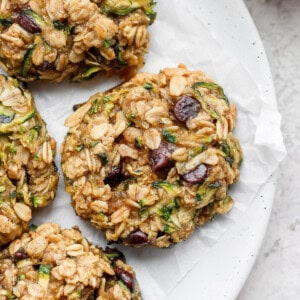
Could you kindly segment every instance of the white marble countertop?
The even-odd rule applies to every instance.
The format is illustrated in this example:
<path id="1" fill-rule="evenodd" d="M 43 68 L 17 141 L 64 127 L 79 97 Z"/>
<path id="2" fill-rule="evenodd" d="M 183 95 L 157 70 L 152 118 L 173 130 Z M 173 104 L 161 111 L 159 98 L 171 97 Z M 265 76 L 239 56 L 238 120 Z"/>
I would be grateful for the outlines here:
<path id="1" fill-rule="evenodd" d="M 279 110 L 282 115 L 282 129 L 288 153 L 287 157 L 280 167 L 277 190 L 270 222 L 256 264 L 237 300 L 271 299 L 276 300 L 292 300 L 300 299 L 300 187 L 300 65 L 300 0 L 245 0 L 263 41 L 269 60 L 273 75 Z"/>

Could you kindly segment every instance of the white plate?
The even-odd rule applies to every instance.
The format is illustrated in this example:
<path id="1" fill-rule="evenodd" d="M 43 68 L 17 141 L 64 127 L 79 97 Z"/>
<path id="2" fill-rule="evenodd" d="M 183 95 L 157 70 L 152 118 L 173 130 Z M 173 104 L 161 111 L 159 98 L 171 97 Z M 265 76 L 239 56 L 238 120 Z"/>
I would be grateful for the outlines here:
<path id="1" fill-rule="evenodd" d="M 225 233 L 214 247 L 204 253 L 199 253 L 200 261 L 187 275 L 184 279 L 168 296 L 165 300 L 177 300 L 181 299 L 190 300 L 199 299 L 206 300 L 235 299 L 242 288 L 253 266 L 262 242 L 270 216 L 275 191 L 276 177 L 275 173 L 264 185 L 247 211 L 241 217 L 236 227 Z M 266 102 L 277 109 L 276 98 L 270 69 L 263 45 L 253 21 L 243 1 L 239 0 L 207 0 L 201 1 L 201 16 L 210 29 L 217 35 L 218 41 L 234 56 L 243 63 L 257 84 Z M 197 0 L 191 1 L 195 7 L 198 6 Z"/>
<path id="2" fill-rule="evenodd" d="M 151 299 L 155 300 L 200 299 L 209 300 L 234 299 L 240 290 L 253 264 L 263 237 L 269 217 L 274 193 L 274 179 L 265 183 L 259 194 L 253 201 L 239 206 L 239 200 L 235 207 L 245 207 L 244 211 L 235 208 L 232 214 L 207 226 L 203 231 L 212 229 L 218 223 L 220 233 L 211 245 L 202 245 L 197 239 L 202 240 L 202 231 L 198 230 L 188 241 L 169 250 L 141 250 L 125 249 L 124 251 L 130 262 L 135 268 L 146 300 Z M 219 65 L 210 63 L 218 53 L 213 37 L 216 39 L 222 50 L 226 50 L 235 61 L 242 62 L 251 83 L 256 87 L 263 102 L 276 111 L 276 101 L 270 71 L 263 47 L 252 20 L 242 1 L 236 0 L 160 0 L 157 6 L 158 14 L 157 22 L 151 27 L 152 36 L 150 52 L 146 59 L 145 70 L 156 72 L 165 67 L 179 63 L 187 63 L 190 67 L 204 70 L 211 76 L 220 75 Z M 65 118 L 71 113 L 72 105 L 83 101 L 96 92 L 113 86 L 116 81 L 108 80 L 99 84 L 97 79 L 79 84 L 64 83 L 59 85 L 48 83 L 36 83 L 30 85 L 41 113 L 48 124 L 49 133 L 58 140 L 58 151 L 66 131 L 63 125 Z M 92 241 L 104 246 L 106 244 L 102 234 L 77 217 L 69 205 L 71 199 L 64 191 L 64 185 L 61 177 L 56 199 L 51 206 L 36 213 L 33 222 L 38 224 L 47 221 L 57 222 L 64 227 L 79 225 L 85 235 Z M 194 25 L 191 29 L 194 33 L 193 39 L 185 40 L 187 35 L 186 26 L 191 21 Z M 184 249 L 189 250 L 188 246 L 195 247 L 192 261 L 189 256 L 184 259 Z M 199 61 L 194 62 L 195 53 L 199 53 Z M 174 265 L 179 266 L 180 273 L 174 272 Z M 177 21 L 181 24 L 174 32 Z M 228 230 L 230 221 L 235 225 Z M 222 73 L 221 82 L 227 77 Z M 191 15 L 197 15 L 198 19 L 193 19 Z M 226 91 L 231 87 L 224 85 Z M 198 263 L 194 265 L 196 255 Z M 183 9 L 175 10 L 181 5 Z M 59 165 L 59 155 L 56 160 Z M 201 24 L 196 21 L 201 19 Z"/>

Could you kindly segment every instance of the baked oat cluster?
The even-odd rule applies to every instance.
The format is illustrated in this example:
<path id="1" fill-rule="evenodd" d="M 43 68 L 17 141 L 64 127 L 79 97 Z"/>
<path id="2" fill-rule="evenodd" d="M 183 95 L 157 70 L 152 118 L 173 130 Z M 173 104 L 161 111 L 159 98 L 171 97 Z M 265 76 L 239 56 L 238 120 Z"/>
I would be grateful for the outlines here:
<path id="1" fill-rule="evenodd" d="M 32 209 L 43 207 L 49 204 L 54 198 L 58 181 L 58 173 L 53 161 L 55 156 L 56 144 L 55 140 L 49 136 L 44 122 L 36 109 L 31 94 L 15 79 L 0 75 L 0 245 L 5 244 L 19 236 L 24 231 L 32 217 Z"/>
<path id="2" fill-rule="evenodd" d="M 0 0 L 0 66 L 10 75 L 15 76 L 25 81 L 30 81 L 41 79 L 56 81 L 61 81 L 67 78 L 77 81 L 87 79 L 99 72 L 108 74 L 119 73 L 123 76 L 129 76 L 135 73 L 144 63 L 144 55 L 147 51 L 149 42 L 148 26 L 154 21 L 155 14 L 153 10 L 154 4 L 151 0 L 101 0 L 95 1 L 83 0 Z"/>
<path id="3" fill-rule="evenodd" d="M 81 299 L 88 300 L 141 300 L 138 284 L 132 267 L 126 264 L 123 254 L 115 249 L 108 248 L 104 250 L 89 243 L 81 234 L 77 228 L 63 230 L 57 225 L 53 223 L 46 223 L 36 228 L 32 227 L 30 231 L 24 234 L 0 252 L 0 300 L 12 299 L 29 300 Z"/>
<path id="4" fill-rule="evenodd" d="M 107 92 L 94 94 L 85 104 L 77 106 L 77 110 L 65 122 L 69 130 L 62 147 L 62 167 L 65 178 L 66 190 L 72 197 L 72 205 L 79 216 L 90 221 L 94 226 L 104 231 L 108 240 L 135 246 L 152 245 L 159 247 L 168 247 L 172 244 L 185 240 L 193 231 L 196 225 L 201 225 L 212 219 L 215 214 L 225 214 L 232 208 L 233 201 L 227 192 L 230 185 L 239 179 L 239 167 L 242 160 L 242 152 L 238 141 L 233 134 L 236 118 L 236 107 L 230 104 L 221 87 L 206 77 L 200 71 L 189 71 L 183 64 L 176 68 L 166 68 L 157 75 L 145 73 L 138 74 L 129 81 Z"/>

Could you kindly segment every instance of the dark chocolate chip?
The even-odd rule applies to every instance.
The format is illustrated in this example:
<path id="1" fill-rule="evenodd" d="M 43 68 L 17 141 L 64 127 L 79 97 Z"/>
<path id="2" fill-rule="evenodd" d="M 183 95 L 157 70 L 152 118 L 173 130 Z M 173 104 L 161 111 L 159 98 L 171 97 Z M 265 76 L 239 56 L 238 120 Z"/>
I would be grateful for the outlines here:
<path id="1" fill-rule="evenodd" d="M 120 174 L 121 170 L 121 166 L 119 165 L 117 166 L 112 166 L 109 172 L 106 176 L 106 179 L 111 179 L 116 176 Z"/>
<path id="2" fill-rule="evenodd" d="M 123 282 L 128 288 L 132 293 L 134 290 L 134 276 L 130 273 L 118 267 L 117 266 L 114 270 L 117 278 Z"/>
<path id="3" fill-rule="evenodd" d="M 42 72 L 45 72 L 50 71 L 54 69 L 55 69 L 55 62 L 53 62 L 51 63 L 45 60 L 38 66 L 37 65 L 37 69 Z"/>
<path id="4" fill-rule="evenodd" d="M 166 143 L 161 143 L 158 149 L 152 150 L 149 154 L 149 158 L 152 170 L 155 171 L 163 169 L 168 167 L 172 165 L 173 162 L 171 158 L 171 154 L 173 145 L 170 145 Z"/>
<path id="5" fill-rule="evenodd" d="M 147 234 L 139 230 L 137 230 L 135 231 L 130 233 L 127 239 L 126 240 L 127 243 L 133 245 L 140 245 L 149 243 L 149 242 Z"/>
<path id="6" fill-rule="evenodd" d="M 204 164 L 200 164 L 197 168 L 190 172 L 186 173 L 181 176 L 183 180 L 189 183 L 194 184 L 198 184 L 204 182 L 207 176 L 208 170 L 207 166 Z"/>
<path id="7" fill-rule="evenodd" d="M 32 34 L 39 33 L 41 32 L 41 29 L 38 24 L 35 23 L 30 17 L 23 13 L 21 13 L 13 20 L 28 32 Z"/>
<path id="8" fill-rule="evenodd" d="M 199 101 L 187 95 L 184 95 L 177 101 L 174 107 L 174 114 L 177 119 L 182 122 L 186 122 L 189 119 L 196 117 L 199 112 L 201 108 Z"/>
<path id="9" fill-rule="evenodd" d="M 29 257 L 28 255 L 23 248 L 19 248 L 15 254 L 14 255 L 14 259 L 15 261 L 19 261 L 25 259 Z"/>

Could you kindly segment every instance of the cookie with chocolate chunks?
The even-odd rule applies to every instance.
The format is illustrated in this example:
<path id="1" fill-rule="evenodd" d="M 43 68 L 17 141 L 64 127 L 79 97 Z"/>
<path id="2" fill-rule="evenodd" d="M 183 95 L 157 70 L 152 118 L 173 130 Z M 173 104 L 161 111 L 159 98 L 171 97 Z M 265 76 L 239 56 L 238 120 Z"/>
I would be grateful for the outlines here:
<path id="1" fill-rule="evenodd" d="M 62 148 L 62 167 L 65 178 L 66 190 L 71 194 L 73 207 L 78 215 L 88 220 L 96 227 L 104 231 L 108 240 L 118 242 L 137 247 L 152 245 L 159 247 L 166 247 L 184 240 L 193 232 L 197 224 L 203 224 L 211 219 L 215 214 L 228 212 L 234 203 L 228 193 L 229 186 L 238 180 L 242 153 L 238 140 L 233 135 L 236 117 L 236 107 L 230 104 L 222 88 L 199 71 L 191 71 L 181 64 L 178 68 L 166 68 L 158 74 L 140 73 L 125 83 L 104 93 L 98 92 L 66 119 L 66 126 L 70 128 Z"/>
<path id="2" fill-rule="evenodd" d="M 9 75 L 17 77 L 24 81 L 46 80 L 59 82 L 66 79 L 74 81 L 82 81 L 93 77 L 98 73 L 110 75 L 117 73 L 124 77 L 131 77 L 138 69 L 144 65 L 144 56 L 148 50 L 149 42 L 148 26 L 153 23 L 156 14 L 154 10 L 155 3 L 151 0 L 124 0 L 120 1 L 110 0 L 95 1 L 87 0 L 57 0 L 53 1 L 27 0 L 9 0 L 1 2 L 0 13 L 0 65 Z"/>
<path id="3" fill-rule="evenodd" d="M 23 84 L 16 79 L 6 76 L 0 75 L 0 245 L 3 245 L 16 238 L 24 231 L 32 217 L 32 210 L 50 205 L 55 196 L 59 176 L 54 161 L 56 149 L 56 141 L 48 134 L 46 125 L 36 108 L 32 95 L 25 89 Z"/>

